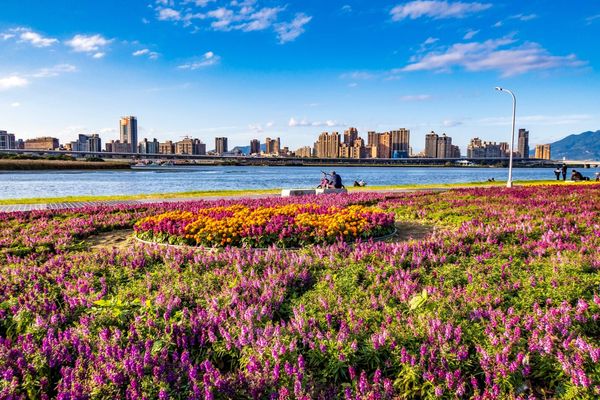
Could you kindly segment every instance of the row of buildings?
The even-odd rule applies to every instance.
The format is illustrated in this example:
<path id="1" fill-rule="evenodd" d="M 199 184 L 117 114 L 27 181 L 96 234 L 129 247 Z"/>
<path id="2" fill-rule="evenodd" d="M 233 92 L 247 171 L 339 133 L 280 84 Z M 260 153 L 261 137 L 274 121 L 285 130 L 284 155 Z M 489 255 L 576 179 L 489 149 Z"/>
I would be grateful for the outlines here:
<path id="1" fill-rule="evenodd" d="M 291 156 L 300 157 L 339 158 L 361 159 L 366 158 L 377 158 L 381 159 L 418 157 L 448 159 L 456 159 L 461 157 L 460 148 L 452 143 L 452 138 L 445 134 L 439 135 L 434 132 L 425 135 L 425 150 L 421 153 L 413 155 L 410 143 L 410 130 L 404 128 L 383 132 L 368 131 L 366 144 L 357 129 L 352 127 L 343 132 L 322 132 L 313 146 L 302 147 L 293 152 L 286 147 L 282 147 L 280 138 L 266 138 L 263 146 L 258 139 L 251 139 L 249 148 L 229 150 L 227 137 L 215 137 L 215 149 L 208 152 L 206 144 L 197 138 L 185 137 L 181 140 L 174 142 L 170 140 L 161 143 L 156 139 L 151 140 L 145 139 L 138 141 L 138 122 L 136 116 L 126 116 L 119 119 L 119 139 L 106 142 L 103 149 L 101 139 L 98 134 L 79 134 L 77 140 L 61 145 L 57 138 L 45 137 L 18 141 L 13 134 L 0 130 L 0 149 L 51 150 L 59 149 L 73 152 L 159 154 L 202 155 L 210 154 L 217 155 Z M 467 159 L 505 158 L 510 155 L 509 144 L 505 142 L 500 143 L 483 141 L 478 138 L 473 138 L 467 148 Z M 529 131 L 520 128 L 518 135 L 518 150 L 512 155 L 522 158 L 529 158 Z M 536 146 L 535 157 L 542 159 L 551 159 L 550 144 Z"/>

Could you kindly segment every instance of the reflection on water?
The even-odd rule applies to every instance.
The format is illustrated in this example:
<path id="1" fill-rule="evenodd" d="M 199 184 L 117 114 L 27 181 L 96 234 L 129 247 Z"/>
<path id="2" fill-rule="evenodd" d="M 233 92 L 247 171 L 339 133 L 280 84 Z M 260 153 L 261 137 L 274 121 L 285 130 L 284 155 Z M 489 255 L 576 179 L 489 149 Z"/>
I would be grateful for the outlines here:
<path id="1" fill-rule="evenodd" d="M 253 167 L 219 166 L 211 167 L 201 166 L 182 171 L 171 170 L 159 171 L 136 170 L 92 171 L 46 171 L 8 172 L 0 173 L 0 199 L 36 197 L 55 197 L 85 195 L 112 195 L 161 193 L 206 190 L 292 188 L 315 187 L 320 182 L 322 167 L 288 167 L 266 166 Z M 488 168 L 388 167 L 335 167 L 336 172 L 341 175 L 345 184 L 350 187 L 355 180 L 365 180 L 369 186 L 382 185 L 448 183 L 457 183 L 485 181 L 492 178 L 498 181 L 507 180 L 507 169 Z M 551 168 L 514 169 L 514 180 L 527 180 L 554 179 L 554 174 Z M 593 173 L 589 171 L 588 176 L 592 177 Z M 327 167 L 328 172 L 333 168 Z"/>

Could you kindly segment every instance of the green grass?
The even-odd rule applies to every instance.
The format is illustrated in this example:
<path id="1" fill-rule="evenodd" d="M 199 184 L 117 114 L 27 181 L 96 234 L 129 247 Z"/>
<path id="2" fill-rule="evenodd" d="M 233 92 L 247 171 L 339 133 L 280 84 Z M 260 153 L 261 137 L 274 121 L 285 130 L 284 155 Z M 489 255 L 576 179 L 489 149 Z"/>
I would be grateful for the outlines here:
<path id="1" fill-rule="evenodd" d="M 0 205 L 27 204 L 60 203 L 65 202 L 80 202 L 122 200 L 152 199 L 159 200 L 181 198 L 199 198 L 222 197 L 240 197 L 252 195 L 279 194 L 281 189 L 262 189 L 258 190 L 226 190 L 179 192 L 155 194 L 122 195 L 104 196 L 76 196 L 29 198 L 11 199 L 0 200 Z M 495 186 L 503 186 L 507 183 L 503 181 L 498 181 L 494 182 L 478 182 L 443 184 L 425 184 L 373 186 L 369 186 L 361 188 L 352 187 L 348 187 L 350 192 L 359 191 L 413 190 L 426 189 L 444 189 Z M 556 185 L 575 184 L 571 181 L 541 180 L 536 181 L 514 181 L 515 185 L 531 186 L 546 185 Z M 591 180 L 590 182 L 578 182 L 577 185 L 582 185 L 597 184 Z"/>

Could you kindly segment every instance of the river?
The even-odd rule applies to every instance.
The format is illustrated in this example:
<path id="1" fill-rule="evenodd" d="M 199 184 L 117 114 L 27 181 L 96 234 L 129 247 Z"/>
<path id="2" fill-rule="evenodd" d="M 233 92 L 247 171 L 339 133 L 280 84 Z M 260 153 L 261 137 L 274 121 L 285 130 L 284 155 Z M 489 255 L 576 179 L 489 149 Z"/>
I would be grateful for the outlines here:
<path id="1" fill-rule="evenodd" d="M 10 171 L 0 172 L 0 199 L 94 195 L 122 195 L 211 190 L 244 189 L 301 188 L 314 187 L 320 182 L 322 167 L 230 166 L 197 166 L 178 171 L 132 170 L 66 171 Z M 384 185 L 454 183 L 479 182 L 492 178 L 498 181 L 507 180 L 507 168 L 472 168 L 468 167 L 454 168 L 422 167 L 336 167 L 335 170 L 341 175 L 346 186 L 352 186 L 354 180 L 364 179 L 369 186 Z M 529 180 L 554 179 L 553 169 L 549 168 L 517 168 L 513 170 L 514 180 Z M 592 179 L 594 170 L 581 170 Z"/>

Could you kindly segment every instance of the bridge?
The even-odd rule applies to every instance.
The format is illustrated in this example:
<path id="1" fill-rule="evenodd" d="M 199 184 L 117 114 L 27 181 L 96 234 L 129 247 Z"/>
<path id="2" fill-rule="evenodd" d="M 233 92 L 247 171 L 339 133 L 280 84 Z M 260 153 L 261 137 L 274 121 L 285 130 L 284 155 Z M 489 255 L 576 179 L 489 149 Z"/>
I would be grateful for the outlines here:
<path id="1" fill-rule="evenodd" d="M 162 160 L 185 161 L 185 163 L 207 165 L 271 165 L 300 166 L 332 166 L 336 165 L 361 166 L 446 166 L 450 165 L 473 166 L 478 165 L 501 166 L 508 166 L 509 158 L 446 158 L 442 159 L 436 158 L 367 158 L 363 159 L 343 158 L 316 158 L 282 157 L 232 156 L 173 154 L 151 154 L 147 153 L 75 151 L 57 150 L 39 150 L 11 149 L 9 150 L 0 150 L 0 154 L 16 154 L 36 156 L 56 156 L 95 157 L 105 159 L 116 159 L 129 161 L 133 164 L 142 160 Z M 515 167 L 556 167 L 564 163 L 572 167 L 600 167 L 600 161 L 556 160 L 547 160 L 531 158 L 526 159 L 520 158 L 513 158 Z"/>

